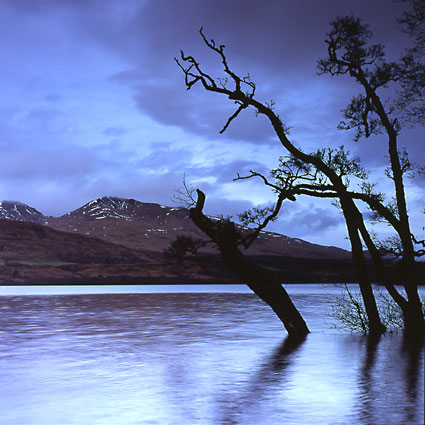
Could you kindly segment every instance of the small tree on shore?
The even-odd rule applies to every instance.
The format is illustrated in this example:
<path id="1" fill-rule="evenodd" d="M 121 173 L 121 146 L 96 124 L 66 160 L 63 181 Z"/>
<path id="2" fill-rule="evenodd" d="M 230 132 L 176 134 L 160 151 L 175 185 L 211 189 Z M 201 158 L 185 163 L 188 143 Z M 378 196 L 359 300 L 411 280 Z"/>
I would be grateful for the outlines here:
<path id="1" fill-rule="evenodd" d="M 206 242 L 200 239 L 194 238 L 190 236 L 182 235 L 176 238 L 164 252 L 165 257 L 170 261 L 174 261 L 178 263 L 182 263 L 185 259 L 197 255 L 199 248 L 200 248 L 206 245 Z"/>

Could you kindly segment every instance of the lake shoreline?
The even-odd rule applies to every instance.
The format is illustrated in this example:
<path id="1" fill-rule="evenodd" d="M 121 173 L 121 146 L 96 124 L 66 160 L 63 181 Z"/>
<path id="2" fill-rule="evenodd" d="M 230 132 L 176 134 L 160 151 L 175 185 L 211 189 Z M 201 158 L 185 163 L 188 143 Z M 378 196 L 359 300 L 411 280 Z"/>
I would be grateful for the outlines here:
<path id="1" fill-rule="evenodd" d="M 193 286 L 228 285 L 226 286 L 237 285 L 246 285 L 245 283 L 237 282 L 208 282 L 188 281 L 190 282 L 181 281 L 179 282 L 145 282 L 141 283 L 137 282 L 126 282 L 116 283 L 112 282 L 108 283 L 96 283 L 92 282 L 86 283 L 75 283 L 69 282 L 57 283 L 53 282 L 37 283 L 0 283 L 0 288 L 5 287 L 49 287 L 76 286 L 74 287 L 85 286 L 174 286 L 176 285 Z M 300 285 L 312 285 L 335 286 L 347 284 L 352 285 L 358 285 L 358 283 L 356 282 L 347 281 L 349 282 L 282 282 L 282 286 L 293 285 L 295 286 Z M 380 283 L 372 283 L 373 286 L 385 287 Z M 420 287 L 425 287 L 425 283 L 417 286 Z M 401 287 L 401 285 L 395 285 Z"/>
<path id="2" fill-rule="evenodd" d="M 250 294 L 256 297 L 246 284 L 163 284 L 125 285 L 121 284 L 113 285 L 92 285 L 88 284 L 82 285 L 0 285 L 0 298 L 11 296 L 39 296 L 50 295 L 54 296 L 69 295 L 84 295 L 137 294 L 155 294 L 178 293 L 199 293 L 208 294 L 225 293 Z M 304 284 L 283 284 L 290 296 L 300 294 L 304 294 L 312 290 L 322 294 L 332 294 L 335 296 L 340 296 L 343 290 L 342 284 L 324 283 L 308 283 Z M 348 287 L 351 291 L 355 292 L 359 290 L 358 285 L 354 283 L 348 283 Z M 425 295 L 425 287 L 420 287 L 421 294 Z M 399 290 L 404 290 L 400 286 Z"/>

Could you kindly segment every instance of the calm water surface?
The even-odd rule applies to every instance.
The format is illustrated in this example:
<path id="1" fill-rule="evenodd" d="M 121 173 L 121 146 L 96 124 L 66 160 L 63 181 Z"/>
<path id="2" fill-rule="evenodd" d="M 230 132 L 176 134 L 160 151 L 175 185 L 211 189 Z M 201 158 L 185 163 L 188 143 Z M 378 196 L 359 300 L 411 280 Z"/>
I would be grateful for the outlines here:
<path id="1" fill-rule="evenodd" d="M 0 288 L 0 424 L 180 424 L 184 425 L 253 424 L 257 425 L 296 424 L 424 424 L 424 347 L 408 345 L 400 334 L 389 334 L 376 343 L 361 335 L 351 335 L 330 329 L 326 312 L 340 290 L 316 285 L 300 285 L 287 287 L 313 332 L 297 347 L 287 343 L 283 327 L 270 309 L 243 286 L 190 286 L 108 287 L 74 287 L 54 288 Z"/>

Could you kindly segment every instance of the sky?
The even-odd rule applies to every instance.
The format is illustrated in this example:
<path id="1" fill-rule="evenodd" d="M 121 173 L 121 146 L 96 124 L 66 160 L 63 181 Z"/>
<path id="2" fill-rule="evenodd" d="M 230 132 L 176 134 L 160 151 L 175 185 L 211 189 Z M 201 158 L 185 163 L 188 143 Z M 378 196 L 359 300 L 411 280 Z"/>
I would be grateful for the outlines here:
<path id="1" fill-rule="evenodd" d="M 238 172 L 243 175 L 252 170 L 264 173 L 277 166 L 279 156 L 285 154 L 266 120 L 246 109 L 224 134 L 218 134 L 236 106 L 224 97 L 204 92 L 199 86 L 187 92 L 182 73 L 174 61 L 181 49 L 197 58 L 205 69 L 213 75 L 221 75 L 220 61 L 203 43 L 198 31 L 202 26 L 207 37 L 225 45 L 231 68 L 241 75 L 249 73 L 257 88 L 258 99 L 265 102 L 274 101 L 276 110 L 291 130 L 290 138 L 305 151 L 344 145 L 355 155 L 359 155 L 382 190 L 391 196 L 392 186 L 382 177 L 385 166 L 385 139 L 379 137 L 353 142 L 354 133 L 337 131 L 342 110 L 362 89 L 347 77 L 317 76 L 317 59 L 326 56 L 325 36 L 331 20 L 338 16 L 353 14 L 372 26 L 375 41 L 385 44 L 389 58 L 397 59 L 409 41 L 396 21 L 407 5 L 391 0 L 142 0 L 0 0 L 0 48 L 2 61 L 0 69 L 0 200 L 13 200 L 28 204 L 46 215 L 60 216 L 96 198 L 108 195 L 174 206 L 171 197 L 184 178 L 207 194 L 206 212 L 213 215 L 233 216 L 256 205 L 270 205 L 275 196 L 258 181 L 233 182 Z M 316 243 L 349 248 L 344 222 L 339 211 L 328 203 L 308 198 L 286 202 L 279 219 L 267 229 Z M 421 235 L 424 219 L 424 179 L 407 180 L 410 214 L 414 229 Z M 415 161 L 425 163 L 425 152 L 422 128 L 402 131 L 399 144 L 407 147 Z M 376 228 L 385 234 L 386 228 Z"/>

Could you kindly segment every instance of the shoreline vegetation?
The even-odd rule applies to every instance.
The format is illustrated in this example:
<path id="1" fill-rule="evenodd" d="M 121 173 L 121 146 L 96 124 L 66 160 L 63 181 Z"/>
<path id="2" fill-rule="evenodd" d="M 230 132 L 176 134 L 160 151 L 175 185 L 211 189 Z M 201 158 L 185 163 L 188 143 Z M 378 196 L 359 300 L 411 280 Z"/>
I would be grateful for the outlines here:
<path id="1" fill-rule="evenodd" d="M 120 284 L 124 285 L 133 284 L 240 284 L 244 282 L 225 267 L 218 255 L 205 255 L 178 263 L 167 262 L 162 258 L 147 262 L 109 264 L 100 262 L 92 263 L 76 263 L 58 264 L 38 262 L 16 261 L 0 264 L 0 285 L 55 285 Z M 268 270 L 283 284 L 289 284 L 322 283 L 326 284 L 345 283 L 357 283 L 355 272 L 350 260 L 330 260 L 269 256 L 252 256 L 252 260 Z M 395 265 L 388 265 L 395 282 L 401 276 Z M 425 276 L 425 262 L 418 271 L 418 276 Z M 425 284 L 422 279 L 420 284 Z"/>

